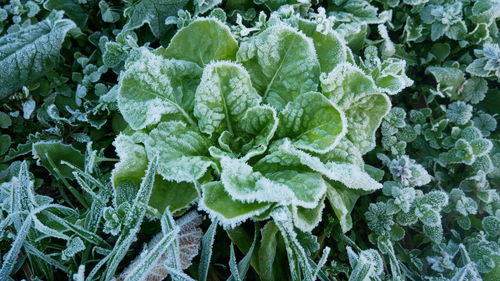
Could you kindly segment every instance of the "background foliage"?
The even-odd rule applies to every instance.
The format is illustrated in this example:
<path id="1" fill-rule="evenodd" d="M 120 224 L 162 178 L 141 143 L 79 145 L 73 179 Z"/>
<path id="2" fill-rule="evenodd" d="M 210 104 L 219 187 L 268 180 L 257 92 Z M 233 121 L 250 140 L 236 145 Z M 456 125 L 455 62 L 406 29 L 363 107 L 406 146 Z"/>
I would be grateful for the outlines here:
<path id="1" fill-rule="evenodd" d="M 497 280 L 500 272 L 500 202 L 498 190 L 500 183 L 500 135 L 496 125 L 500 108 L 500 43 L 497 23 L 500 16 L 500 2 L 496 0 L 331 0 L 327 1 L 239 0 L 222 1 L 152 0 L 124 1 L 62 0 L 0 1 L 0 254 L 1 258 L 0 280 L 161 280 L 168 277 L 174 280 L 300 280 L 304 278 L 330 280 Z M 354 162 L 384 187 L 376 191 L 345 195 L 335 186 L 336 197 L 319 214 L 321 221 L 314 229 L 300 228 L 285 208 L 275 208 L 264 222 L 252 217 L 231 230 L 217 216 L 198 210 L 196 200 L 192 198 L 167 204 L 156 193 L 163 163 L 150 154 L 146 160 L 138 147 L 126 146 L 120 151 L 120 144 L 136 144 L 142 141 L 128 139 L 140 126 L 134 126 L 120 103 L 126 79 L 134 76 L 131 70 L 141 54 L 164 49 L 167 56 L 177 56 L 169 45 L 175 33 L 202 18 L 209 18 L 224 25 L 240 46 L 254 40 L 278 22 L 297 28 L 301 18 L 313 26 L 309 33 L 302 30 L 312 41 L 333 31 L 347 51 L 324 52 L 315 45 L 322 72 L 329 73 L 338 58 L 352 64 L 385 95 L 389 96 L 392 107 L 383 118 L 376 136 L 374 149 L 356 156 L 347 150 L 342 161 Z M 125 174 L 136 181 L 118 185 L 119 167 L 127 168 Z M 329 79 L 355 84 L 335 72 Z M 292 137 L 293 133 L 278 130 L 278 135 Z M 251 64 L 243 66 L 253 75 Z M 259 92 L 259 83 L 251 82 Z M 140 167 L 135 174 L 129 168 Z"/>

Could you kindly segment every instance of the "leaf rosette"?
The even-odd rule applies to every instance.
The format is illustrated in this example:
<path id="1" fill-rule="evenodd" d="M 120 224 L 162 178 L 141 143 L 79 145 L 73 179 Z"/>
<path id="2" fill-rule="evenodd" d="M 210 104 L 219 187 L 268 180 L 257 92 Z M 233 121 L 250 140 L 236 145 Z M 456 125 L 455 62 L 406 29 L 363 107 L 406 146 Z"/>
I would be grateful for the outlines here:
<path id="1" fill-rule="evenodd" d="M 159 155 L 158 174 L 149 205 L 162 211 L 168 206 L 171 211 L 179 212 L 194 204 L 221 222 L 224 227 L 231 228 L 249 219 L 262 220 L 269 218 L 272 210 L 278 207 L 286 207 L 292 215 L 294 225 L 304 231 L 311 231 L 320 221 L 325 202 L 329 202 L 338 217 L 344 232 L 351 228 L 350 213 L 358 197 L 382 186 L 364 171 L 363 155 L 374 147 L 375 131 L 390 108 L 390 100 L 371 76 L 355 65 L 353 55 L 342 38 L 333 30 L 317 32 L 315 22 L 299 18 L 297 21 L 271 20 L 262 29 L 246 38 L 237 38 L 224 23 L 212 18 L 198 18 L 175 34 L 168 46 L 152 50 L 143 47 L 134 51 L 119 78 L 118 107 L 130 127 L 117 137 L 114 143 L 120 159 L 113 172 L 113 184 L 117 186 L 125 182 L 138 184 L 144 175 L 149 159 Z"/>

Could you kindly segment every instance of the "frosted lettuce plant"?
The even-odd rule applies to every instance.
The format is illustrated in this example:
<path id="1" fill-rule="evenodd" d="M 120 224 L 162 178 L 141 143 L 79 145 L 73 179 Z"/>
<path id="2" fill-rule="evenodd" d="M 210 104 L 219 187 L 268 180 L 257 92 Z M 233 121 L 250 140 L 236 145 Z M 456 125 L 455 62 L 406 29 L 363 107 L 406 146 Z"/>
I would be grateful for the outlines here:
<path id="1" fill-rule="evenodd" d="M 375 132 L 391 106 L 386 93 L 390 90 L 380 88 L 371 75 L 355 65 L 351 52 L 335 31 L 317 27 L 317 23 L 294 16 L 284 21 L 274 14 L 268 22 L 255 29 L 260 31 L 243 38 L 234 36 L 229 27 L 215 18 L 198 18 L 177 32 L 167 47 L 154 50 L 142 48 L 133 50 L 119 79 L 118 107 L 129 126 L 114 142 L 120 160 L 113 172 L 112 179 L 115 186 L 127 183 L 139 184 L 149 162 L 155 155 L 159 155 L 159 165 L 150 205 L 161 212 L 168 206 L 173 212 L 185 209 L 193 202 L 228 229 L 248 219 L 260 220 L 267 219 L 275 208 L 283 206 L 291 213 L 294 225 L 304 231 L 310 231 L 319 223 L 326 197 L 331 204 L 345 232 L 351 228 L 350 212 L 359 195 L 382 187 L 365 171 L 362 155 L 374 148 Z M 397 75 L 404 75 L 398 68 Z"/>

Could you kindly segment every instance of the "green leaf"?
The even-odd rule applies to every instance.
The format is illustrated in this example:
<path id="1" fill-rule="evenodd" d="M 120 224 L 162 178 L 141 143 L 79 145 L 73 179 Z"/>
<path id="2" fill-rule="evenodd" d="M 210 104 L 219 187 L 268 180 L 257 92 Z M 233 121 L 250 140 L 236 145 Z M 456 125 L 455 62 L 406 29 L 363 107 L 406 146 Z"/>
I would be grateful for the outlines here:
<path id="1" fill-rule="evenodd" d="M 377 93 L 375 84 L 372 78 L 364 73 L 361 69 L 349 63 L 341 63 L 334 68 L 328 75 L 322 75 L 321 80 L 321 85 L 322 91 L 332 102 L 340 107 L 340 109 L 347 109 L 354 102 L 366 96 Z"/>
<path id="2" fill-rule="evenodd" d="M 332 182 L 328 185 L 327 194 L 327 198 L 333 210 L 339 221 L 341 228 L 344 233 L 348 231 L 352 228 L 352 219 L 350 214 L 357 200 L 360 196 L 356 191 L 345 188 L 343 184 L 336 182 Z"/>
<path id="3" fill-rule="evenodd" d="M 192 22 L 186 27 L 179 30 L 172 39 L 167 48 L 159 48 L 157 51 L 158 54 L 167 58 L 172 58 L 194 62 L 201 66 L 217 60 L 234 60 L 238 45 L 229 28 L 221 22 L 212 18 L 201 18 Z"/>
<path id="4" fill-rule="evenodd" d="M 322 212 L 325 206 L 324 201 L 324 196 L 315 208 L 305 208 L 298 206 L 292 206 L 291 209 L 294 225 L 299 229 L 305 232 L 309 232 L 313 230 L 320 222 L 322 218 Z"/>
<path id="5" fill-rule="evenodd" d="M 127 136 L 120 133 L 113 143 L 120 160 L 116 165 L 112 173 L 112 182 L 115 188 L 121 188 L 120 183 L 133 182 L 134 192 L 145 174 L 148 163 L 148 159 L 145 147 L 139 143 L 138 136 Z M 151 198 L 149 202 L 150 206 L 155 208 L 162 214 L 167 206 L 174 212 L 181 210 L 187 206 L 198 197 L 198 192 L 192 183 L 183 182 L 179 183 L 165 180 L 160 176 L 156 175 Z M 117 206 L 120 204 L 117 201 Z"/>
<path id="6" fill-rule="evenodd" d="M 171 212 L 174 213 L 184 210 L 187 207 L 199 196 L 197 189 L 193 183 L 181 182 L 166 181 L 160 176 L 156 176 L 152 193 L 151 197 L 148 204 L 152 207 L 156 209 L 161 213 L 168 207 Z"/>
<path id="7" fill-rule="evenodd" d="M 214 133 L 219 134 L 227 129 L 233 135 L 240 126 L 240 124 L 247 122 L 244 117 L 249 108 L 256 106 L 260 103 L 261 98 L 252 86 L 250 77 L 244 68 L 237 64 L 223 61 L 209 64 L 204 69 L 200 84 L 197 89 L 195 99 L 194 114 L 196 118 L 197 116 L 199 129 L 210 136 Z"/>
<path id="8" fill-rule="evenodd" d="M 375 133 L 379 126 L 383 118 L 388 112 L 391 106 L 389 98 L 383 94 L 377 93 L 377 89 L 374 82 L 371 77 L 365 74 L 359 68 L 347 63 L 342 63 L 326 76 L 321 81 L 323 92 L 334 103 L 338 105 L 346 114 L 348 130 L 346 136 L 359 150 L 362 155 L 374 148 L 375 144 Z"/>
<path id="9" fill-rule="evenodd" d="M 66 19 L 62 19 L 62 12 L 50 14 L 47 18 L 39 23 L 22 28 L 19 31 L 10 33 L 0 38 L 0 73 L 3 73 L 0 77 L 0 99 L 5 98 L 21 88 L 23 86 L 27 86 L 31 83 L 35 82 L 55 66 L 58 61 L 60 49 L 68 31 L 73 28 L 75 28 L 75 24 L 70 20 Z"/>
<path id="10" fill-rule="evenodd" d="M 278 131 L 278 137 L 290 137 L 295 147 L 319 153 L 324 153 L 332 150 L 344 135 L 347 127 L 346 120 L 342 112 L 337 109 L 328 99 L 321 94 L 316 92 L 310 92 L 301 95 L 287 105 L 283 111 L 279 113 L 280 123 Z"/>
<path id="11" fill-rule="evenodd" d="M 242 146 L 242 152 L 247 154 L 241 159 L 246 160 L 254 156 L 264 153 L 269 143 L 274 136 L 279 124 L 279 120 L 277 115 L 275 109 L 269 106 L 263 105 L 254 107 L 248 110 L 243 118 L 244 122 L 240 125 L 242 130 L 247 133 L 253 135 L 252 140 Z"/>
<path id="12" fill-rule="evenodd" d="M 216 217 L 225 228 L 233 228 L 244 221 L 252 217 L 260 214 L 267 210 L 271 205 L 268 203 L 258 203 L 260 202 L 247 203 L 235 200 L 226 192 L 221 182 L 213 182 L 203 185 L 203 195 L 200 201 L 199 207 L 207 212 L 213 220 Z"/>
<path id="13" fill-rule="evenodd" d="M 321 176 L 315 173 L 301 171 L 292 169 L 285 166 L 279 167 L 273 170 L 268 169 L 265 173 L 261 173 L 239 159 L 223 158 L 221 161 L 222 172 L 220 177 L 225 189 L 233 199 L 245 202 L 276 202 L 285 205 L 295 205 L 307 208 L 315 208 L 326 190 L 327 189 Z M 263 158 L 257 165 L 264 168 L 268 165 L 266 161 L 274 161 L 273 157 Z"/>
<path id="14" fill-rule="evenodd" d="M 194 182 L 202 177 L 212 163 L 205 155 L 208 153 L 209 142 L 203 135 L 189 127 L 185 123 L 177 121 L 170 121 L 161 123 L 154 129 L 151 132 L 145 143 L 148 157 L 151 158 L 158 153 L 159 161 L 158 172 L 166 180 L 180 182 Z"/>
<path id="15" fill-rule="evenodd" d="M 0 135 L 0 156 L 6 153 L 8 150 L 11 144 L 11 137 L 8 135 Z"/>
<path id="16" fill-rule="evenodd" d="M 238 61 L 242 63 L 249 72 L 254 86 L 264 98 L 266 102 L 279 110 L 285 107 L 288 102 L 293 100 L 302 93 L 317 90 L 318 79 L 319 75 L 319 64 L 312 40 L 296 30 L 288 26 L 282 25 L 277 25 L 267 29 L 257 36 L 243 43 L 242 44 L 237 54 Z"/>
<path id="17" fill-rule="evenodd" d="M 64 14 L 76 23 L 79 28 L 83 29 L 86 24 L 88 19 L 88 15 L 85 9 L 79 3 L 77 0 L 47 0 L 43 5 L 45 9 L 50 10 L 60 10 L 64 11 Z"/>
<path id="18" fill-rule="evenodd" d="M 84 167 L 84 155 L 70 145 L 64 144 L 60 142 L 42 141 L 33 144 L 32 149 L 34 158 L 38 160 L 38 163 L 44 166 L 53 175 L 57 177 L 60 175 L 65 178 L 73 178 L 73 168 L 61 163 L 63 161 L 67 162 L 81 169 Z"/>
<path id="19" fill-rule="evenodd" d="M 263 281 L 288 280 L 287 271 L 286 255 L 280 248 L 284 246 L 280 239 L 279 230 L 275 223 L 271 219 L 263 228 L 261 232 L 262 238 L 258 252 L 258 256 L 260 261 L 258 270 L 260 279 L 261 277 Z"/>
<path id="20" fill-rule="evenodd" d="M 385 94 L 375 94 L 359 99 L 355 102 L 353 102 L 345 112 L 348 121 L 347 123 L 348 130 L 346 136 L 359 150 L 362 155 L 370 151 L 375 147 L 376 141 L 375 134 L 381 123 L 383 118 L 389 111 L 391 107 L 390 99 Z"/>
<path id="21" fill-rule="evenodd" d="M 299 29 L 312 39 L 317 54 L 321 69 L 321 72 L 328 73 L 332 71 L 337 64 L 347 61 L 347 56 L 348 49 L 344 40 L 343 41 L 333 29 L 328 30 L 325 34 L 317 31 L 317 25 L 313 22 L 301 19 L 299 22 Z"/>
<path id="22" fill-rule="evenodd" d="M 426 72 L 432 74 L 438 84 L 437 89 L 438 93 L 443 95 L 444 94 L 455 99 L 458 97 L 458 93 L 459 89 L 464 85 L 465 79 L 463 71 L 457 68 L 451 67 L 444 67 L 430 66 L 432 67 L 427 67 Z"/>
<path id="23" fill-rule="evenodd" d="M 118 107 L 124 118 L 134 130 L 142 129 L 149 125 L 158 123 L 161 119 L 163 115 L 173 115 L 183 119 L 192 125 L 195 125 L 190 113 L 192 111 L 195 88 L 201 75 L 201 69 L 194 63 L 183 61 L 163 59 L 161 56 L 155 55 L 145 48 L 140 48 L 135 60 L 131 62 L 126 71 L 121 75 L 118 99 Z"/>
<path id="24" fill-rule="evenodd" d="M 200 255 L 200 262 L 198 270 L 198 281 L 206 281 L 211 260 L 214 241 L 215 236 L 218 224 L 218 220 L 214 220 L 206 232 L 203 236 L 202 241 L 202 249 Z"/>
<path id="25" fill-rule="evenodd" d="M 324 163 L 318 158 L 295 148 L 293 146 L 289 141 L 285 141 L 274 155 L 267 156 L 270 158 L 275 158 L 280 161 L 279 155 L 290 164 L 290 162 L 299 163 L 321 174 L 327 178 L 334 181 L 340 182 L 348 188 L 358 190 L 371 191 L 381 189 L 382 185 L 373 179 L 358 166 L 348 163 L 340 163 L 330 162 Z"/>
<path id="26" fill-rule="evenodd" d="M 221 0 L 194 0 L 195 10 L 195 15 L 203 14 L 210 10 L 221 3 L 223 1 Z"/>
<path id="27" fill-rule="evenodd" d="M 133 136 L 129 136 L 121 134 L 116 137 L 113 143 L 116 152 L 120 160 L 115 166 L 112 172 L 112 185 L 116 188 L 120 182 L 128 180 L 133 182 L 138 185 L 144 176 L 148 164 L 148 160 L 146 155 L 146 151 L 143 145 L 136 142 Z"/>
<path id="28" fill-rule="evenodd" d="M 185 7 L 188 1 L 186 0 L 141 0 L 137 1 L 131 1 L 132 5 L 123 12 L 128 19 L 128 23 L 123 27 L 130 30 L 138 28 L 142 26 L 146 23 L 150 26 L 151 30 L 155 37 L 159 38 L 165 35 L 168 30 L 168 26 L 164 23 L 166 19 L 171 16 L 177 16 L 177 12 Z"/>

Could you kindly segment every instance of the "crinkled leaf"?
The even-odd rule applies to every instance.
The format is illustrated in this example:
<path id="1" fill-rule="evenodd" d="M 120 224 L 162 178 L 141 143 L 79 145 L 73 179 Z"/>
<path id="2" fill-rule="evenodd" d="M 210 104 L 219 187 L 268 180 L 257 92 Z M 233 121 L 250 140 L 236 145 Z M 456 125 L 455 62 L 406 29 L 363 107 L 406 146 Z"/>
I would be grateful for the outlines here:
<path id="1" fill-rule="evenodd" d="M 344 40 L 333 30 L 328 30 L 325 34 L 317 31 L 317 25 L 312 22 L 304 20 L 299 20 L 299 29 L 312 39 L 317 54 L 321 69 L 321 72 L 328 73 L 338 64 L 347 61 L 348 49 Z"/>
<path id="2" fill-rule="evenodd" d="M 286 142 L 281 145 L 276 153 L 276 156 L 271 154 L 267 157 L 272 157 L 281 156 L 280 160 L 284 159 L 288 162 L 294 162 L 296 166 L 299 163 L 321 174 L 330 180 L 340 182 L 348 188 L 367 191 L 373 191 L 382 188 L 382 185 L 373 179 L 358 166 L 348 163 L 339 163 L 331 162 L 323 163 L 319 158 L 297 149 L 292 146 L 290 142 Z"/>
<path id="3" fill-rule="evenodd" d="M 305 208 L 298 206 L 292 206 L 291 209 L 294 225 L 299 229 L 306 232 L 310 232 L 318 225 L 322 218 L 322 212 L 325 206 L 324 203 L 324 197 L 318 204 L 315 208 Z"/>
<path id="4" fill-rule="evenodd" d="M 305 172 L 299 170 L 289 169 L 285 166 L 273 171 L 269 170 L 264 173 L 255 170 L 247 164 L 237 159 L 224 158 L 221 161 L 222 170 L 221 179 L 225 189 L 230 195 L 234 199 L 246 202 L 276 202 L 285 205 L 295 205 L 310 208 L 316 207 L 318 202 L 324 194 L 326 187 L 321 176 L 317 173 Z M 266 166 L 261 161 L 260 166 Z"/>
<path id="5" fill-rule="evenodd" d="M 117 187 L 120 182 L 127 180 L 133 181 L 138 185 L 145 174 L 148 162 L 145 149 L 143 145 L 136 142 L 133 137 L 121 134 L 116 137 L 113 143 L 116 152 L 120 160 L 116 165 L 112 173 L 112 183 L 114 187 Z"/>
<path id="6" fill-rule="evenodd" d="M 375 132 L 378 128 L 382 119 L 390 109 L 390 101 L 386 95 L 377 93 L 377 88 L 372 78 L 364 73 L 358 68 L 348 63 L 342 63 L 326 76 L 322 77 L 321 81 L 323 93 L 328 97 L 343 110 L 344 110 L 347 118 L 348 128 L 346 137 L 360 150 L 361 155 L 373 149 L 375 142 Z"/>
<path id="7" fill-rule="evenodd" d="M 161 56 L 155 55 L 145 48 L 141 48 L 134 61 L 130 63 L 127 69 L 121 76 L 118 100 L 118 106 L 125 120 L 128 122 L 132 129 L 138 130 L 159 122 L 162 116 L 167 114 L 179 116 L 191 124 L 195 124 L 190 114 L 192 110 L 195 88 L 198 82 L 201 70 L 196 64 L 184 61 L 163 59 Z"/>
<path id="8" fill-rule="evenodd" d="M 290 137 L 294 145 L 299 148 L 308 150 L 319 153 L 331 151 L 344 135 L 346 130 L 347 125 L 343 113 L 336 108 L 337 107 L 321 94 L 316 92 L 310 92 L 301 95 L 287 105 L 283 111 L 279 113 L 280 123 L 278 134 L 279 137 Z"/>
<path id="9" fill-rule="evenodd" d="M 237 57 L 239 62 L 242 62 L 245 67 L 249 72 L 254 86 L 264 98 L 267 103 L 278 109 L 282 109 L 289 102 L 302 93 L 316 90 L 317 88 L 319 73 L 319 64 L 312 40 L 300 32 L 290 27 L 283 25 L 278 25 L 267 29 L 257 36 L 248 41 L 244 42 L 238 51 Z"/>
<path id="10" fill-rule="evenodd" d="M 19 31 L 10 33 L 0 38 L 0 73 L 3 73 L 0 77 L 0 99 L 7 97 L 20 88 L 36 81 L 55 66 L 58 61 L 60 49 L 68 31 L 77 26 L 70 20 L 66 19 L 62 19 L 62 12 L 50 14 L 46 19 L 35 24 L 20 29 Z"/>
<path id="11" fill-rule="evenodd" d="M 204 69 L 200 84 L 197 89 L 195 99 L 194 114 L 198 119 L 198 126 L 202 132 L 211 135 L 214 133 L 220 133 L 227 130 L 233 134 L 240 126 L 240 124 L 246 122 L 244 117 L 249 108 L 256 106 L 260 103 L 261 98 L 252 86 L 250 77 L 244 68 L 239 65 L 229 62 L 217 62 L 207 65 Z"/>
<path id="12" fill-rule="evenodd" d="M 149 138 L 145 141 L 148 157 L 151 158 L 158 153 L 159 159 L 158 173 L 166 180 L 179 182 L 184 181 L 189 182 L 193 182 L 203 176 L 212 162 L 205 156 L 208 152 L 209 142 L 203 135 L 179 121 L 170 121 L 161 123 L 154 129 L 150 133 Z"/>
<path id="13" fill-rule="evenodd" d="M 361 154 L 363 154 L 371 150 L 375 147 L 375 135 L 376 131 L 379 127 L 384 116 L 389 112 L 391 105 L 389 98 L 383 94 L 374 94 L 354 101 L 345 112 L 347 120 L 348 120 L 347 125 L 348 128 L 346 136 L 359 150 Z"/>
<path id="14" fill-rule="evenodd" d="M 264 153 L 269 143 L 274 136 L 279 124 L 279 120 L 277 115 L 275 109 L 269 106 L 263 105 L 254 107 L 248 110 L 243 118 L 245 121 L 240 124 L 243 131 L 252 135 L 251 141 L 250 141 L 242 146 L 242 153 L 246 153 L 244 159 L 248 159 L 251 157 Z"/>

